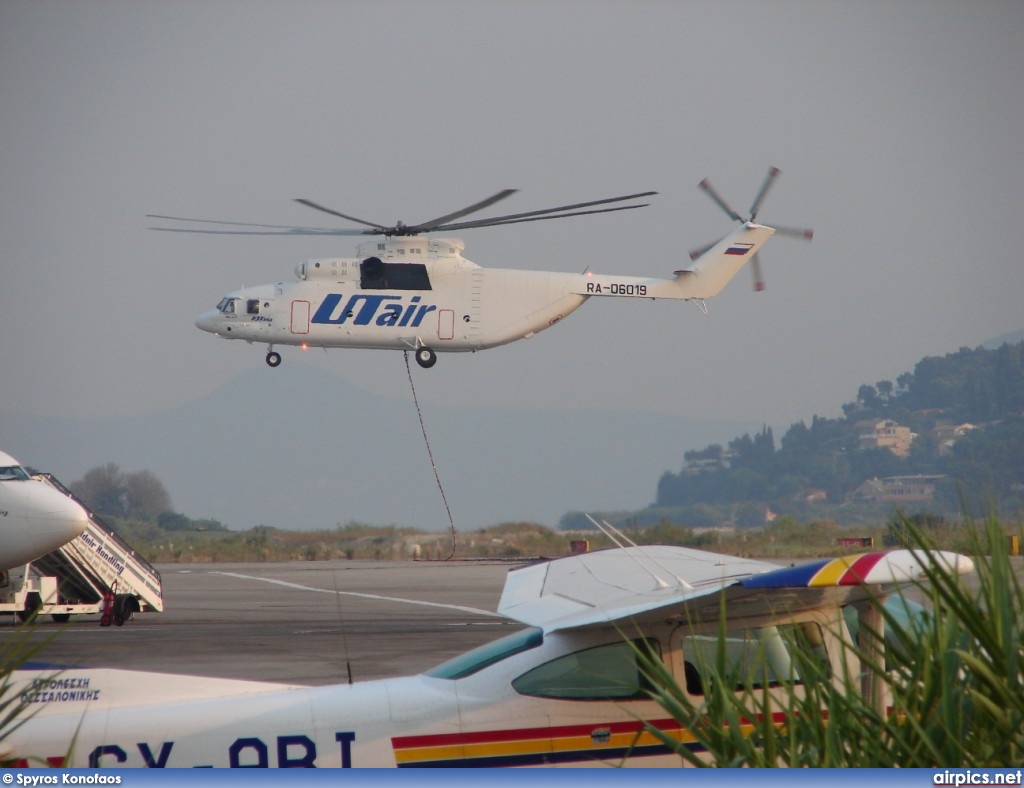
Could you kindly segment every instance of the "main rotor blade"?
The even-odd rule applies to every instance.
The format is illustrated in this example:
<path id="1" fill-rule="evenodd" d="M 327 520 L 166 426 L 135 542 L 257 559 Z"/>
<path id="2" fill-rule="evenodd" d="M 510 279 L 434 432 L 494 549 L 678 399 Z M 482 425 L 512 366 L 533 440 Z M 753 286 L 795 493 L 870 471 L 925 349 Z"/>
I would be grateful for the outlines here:
<path id="1" fill-rule="evenodd" d="M 545 220 L 628 210 L 645 207 L 650 204 L 642 204 L 564 213 L 553 215 L 544 215 L 536 216 L 528 214 L 522 214 L 452 224 L 431 228 L 436 231 L 458 230 Z"/>
<path id="2" fill-rule="evenodd" d="M 295 201 L 319 211 L 365 226 L 367 229 L 341 229 L 234 222 L 154 215 L 146 215 L 150 218 L 263 229 L 257 230 L 212 230 L 165 228 L 155 227 L 151 229 L 173 232 L 186 232 L 216 234 L 255 235 L 332 235 L 339 236 L 372 235 L 401 236 L 427 232 L 473 228 L 607 212 L 645 207 L 647 203 L 613 208 L 582 211 L 577 209 L 617 202 L 658 194 L 653 191 L 533 211 L 464 222 L 451 221 L 487 207 L 515 193 L 515 189 L 505 189 L 468 207 L 424 223 L 408 226 L 400 222 L 393 226 L 371 222 L 333 210 L 308 199 L 299 198 Z"/>
<path id="3" fill-rule="evenodd" d="M 775 230 L 777 234 L 792 236 L 812 241 L 814 232 L 813 229 L 807 228 L 795 228 L 783 226 L 777 226 L 772 223 L 771 227 Z"/>
<path id="4" fill-rule="evenodd" d="M 341 213 L 304 198 L 297 198 L 295 201 L 312 208 L 356 223 L 361 224 L 376 230 L 382 230 L 386 226 L 379 223 L 370 222 Z"/>
<path id="5" fill-rule="evenodd" d="M 488 198 L 463 209 L 429 221 L 410 226 L 406 229 L 415 232 L 428 232 L 435 228 L 446 224 L 454 220 L 483 209 L 515 193 L 517 189 L 505 189 Z"/>
<path id="6" fill-rule="evenodd" d="M 750 221 L 754 221 L 765 196 L 774 183 L 776 178 L 781 172 L 777 167 L 771 166 L 765 179 L 751 206 L 750 213 Z"/>
<path id="7" fill-rule="evenodd" d="M 717 240 L 706 244 L 700 247 L 690 250 L 689 256 L 692 261 L 696 260 L 722 240 L 721 238 Z"/>
<path id="8" fill-rule="evenodd" d="M 272 231 L 214 230 L 187 228 L 172 228 L 154 227 L 148 228 L 159 231 L 214 234 L 261 235 L 353 235 L 364 234 L 362 230 L 349 230 L 329 228 L 278 225 L 201 219 L 149 214 L 145 217 L 155 219 L 241 227 L 263 228 Z"/>
<path id="9" fill-rule="evenodd" d="M 623 206 L 617 208 L 569 213 L 561 213 L 580 209 L 649 196 L 658 194 L 652 191 L 585 202 L 557 207 L 488 218 L 460 224 L 438 226 L 432 229 L 440 230 L 459 229 L 488 226 L 495 224 L 515 223 L 521 220 L 537 220 L 543 218 L 563 218 L 567 216 L 584 215 L 588 213 L 600 213 L 639 207 L 644 207 L 649 204 L 633 206 Z M 556 213 L 561 214 L 557 216 L 544 216 Z"/>
<path id="10" fill-rule="evenodd" d="M 745 220 L 721 197 L 711 184 L 708 179 L 704 179 L 697 186 L 706 192 L 716 204 L 734 220 L 741 222 Z"/>
<path id="11" fill-rule="evenodd" d="M 304 228 L 296 227 L 289 231 L 275 231 L 271 230 L 265 231 L 240 231 L 188 228 L 150 227 L 146 229 L 155 231 L 177 233 L 246 236 L 278 236 L 299 237 L 297 236 L 320 237 L 357 236 L 372 234 L 372 231 L 356 230 L 336 230 L 312 228 Z"/>

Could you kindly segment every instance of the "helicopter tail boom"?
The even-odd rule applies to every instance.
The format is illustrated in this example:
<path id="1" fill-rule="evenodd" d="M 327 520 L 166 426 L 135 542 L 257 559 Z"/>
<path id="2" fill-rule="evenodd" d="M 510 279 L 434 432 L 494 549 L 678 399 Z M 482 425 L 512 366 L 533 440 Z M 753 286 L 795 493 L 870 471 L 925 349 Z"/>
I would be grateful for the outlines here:
<path id="1" fill-rule="evenodd" d="M 676 271 L 673 279 L 642 278 L 586 273 L 581 278 L 581 284 L 575 293 L 588 296 L 612 296 L 642 298 L 688 300 L 692 299 L 703 300 L 717 295 L 748 261 L 753 260 L 761 246 L 775 233 L 774 228 L 747 222 L 705 251 L 687 268 Z"/>

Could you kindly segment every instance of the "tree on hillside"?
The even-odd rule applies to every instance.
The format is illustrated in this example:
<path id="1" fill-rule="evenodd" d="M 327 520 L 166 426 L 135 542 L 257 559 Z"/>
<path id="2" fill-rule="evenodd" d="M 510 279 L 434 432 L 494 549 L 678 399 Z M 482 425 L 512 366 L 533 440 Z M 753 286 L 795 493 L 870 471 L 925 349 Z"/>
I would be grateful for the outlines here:
<path id="1" fill-rule="evenodd" d="M 171 499 L 165 487 L 153 473 L 147 470 L 124 474 L 115 463 L 108 463 L 89 470 L 82 479 L 69 485 L 73 493 L 100 515 L 131 519 L 154 520 L 162 513 L 172 509 Z"/>
<path id="2" fill-rule="evenodd" d="M 881 404 L 881 400 L 875 387 L 868 384 L 863 384 L 858 388 L 857 400 L 863 407 L 870 410 L 876 408 Z"/>
<path id="3" fill-rule="evenodd" d="M 720 444 L 712 444 L 701 450 L 689 450 L 684 453 L 684 460 L 688 461 L 711 460 L 721 460 L 724 456 L 725 452 Z"/>
<path id="4" fill-rule="evenodd" d="M 845 418 L 829 419 L 815 416 L 810 426 L 802 421 L 791 425 L 776 452 L 771 430 L 766 427 L 757 435 L 745 434 L 728 442 L 727 463 L 703 465 L 697 461 L 723 457 L 720 443 L 683 454 L 688 464 L 678 473 L 664 473 L 658 483 L 655 508 L 716 507 L 748 501 L 771 502 L 775 510 L 783 511 L 808 490 L 824 490 L 832 504 L 841 503 L 867 479 L 912 475 L 947 476 L 939 485 L 935 503 L 950 512 L 959 509 L 958 495 L 969 492 L 1008 511 L 1018 511 L 1024 488 L 1024 343 L 1004 344 L 996 350 L 963 348 L 947 356 L 922 358 L 913 372 L 898 375 L 895 386 L 889 379 L 859 386 L 856 401 L 842 405 Z M 891 419 L 916 434 L 908 457 L 899 457 L 887 448 L 861 448 L 857 422 L 875 418 Z M 935 429 L 966 422 L 979 427 L 957 439 L 950 454 Z"/>
<path id="5" fill-rule="evenodd" d="M 762 472 L 770 469 L 775 453 L 775 448 L 773 434 L 771 428 L 765 426 L 760 433 L 751 438 L 749 433 L 735 439 L 729 443 L 729 448 L 732 455 L 732 467 L 737 468 L 744 468 Z"/>
<path id="6" fill-rule="evenodd" d="M 1006 419 L 1002 422 L 972 431 L 956 442 L 948 461 L 951 474 L 957 478 L 963 494 L 971 493 L 974 499 L 964 502 L 972 509 L 982 511 L 994 501 L 1009 497 L 1018 509 L 1024 480 L 1024 418 L 1019 416 Z"/>

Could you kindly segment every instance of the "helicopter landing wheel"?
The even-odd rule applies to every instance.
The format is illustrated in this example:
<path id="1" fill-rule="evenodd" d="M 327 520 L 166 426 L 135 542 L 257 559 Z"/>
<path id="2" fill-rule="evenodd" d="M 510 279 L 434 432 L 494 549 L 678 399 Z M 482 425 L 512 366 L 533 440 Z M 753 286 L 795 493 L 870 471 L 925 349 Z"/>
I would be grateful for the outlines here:
<path id="1" fill-rule="evenodd" d="M 275 351 L 271 351 L 267 353 L 265 360 L 268 366 L 274 368 L 278 367 L 281 363 L 281 355 Z"/>
<path id="2" fill-rule="evenodd" d="M 431 349 L 427 347 L 421 347 L 416 350 L 415 355 L 416 361 L 421 367 L 426 369 L 432 367 L 437 362 L 436 353 Z"/>

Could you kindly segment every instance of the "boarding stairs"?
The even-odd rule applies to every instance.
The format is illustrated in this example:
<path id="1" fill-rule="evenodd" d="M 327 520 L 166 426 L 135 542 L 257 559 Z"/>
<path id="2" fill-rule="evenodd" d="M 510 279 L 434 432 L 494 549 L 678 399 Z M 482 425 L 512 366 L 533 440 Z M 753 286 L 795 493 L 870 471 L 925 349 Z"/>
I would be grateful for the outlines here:
<path id="1" fill-rule="evenodd" d="M 76 500 L 89 515 L 89 524 L 83 533 L 57 550 L 31 563 L 31 570 L 42 579 L 56 578 L 56 599 L 46 584 L 39 587 L 50 592 L 38 594 L 39 614 L 50 614 L 57 620 L 66 620 L 70 614 L 97 613 L 101 614 L 101 624 L 122 624 L 137 612 L 162 612 L 164 608 L 161 576 L 157 570 L 109 527 L 65 486 L 49 473 L 34 476 Z"/>

